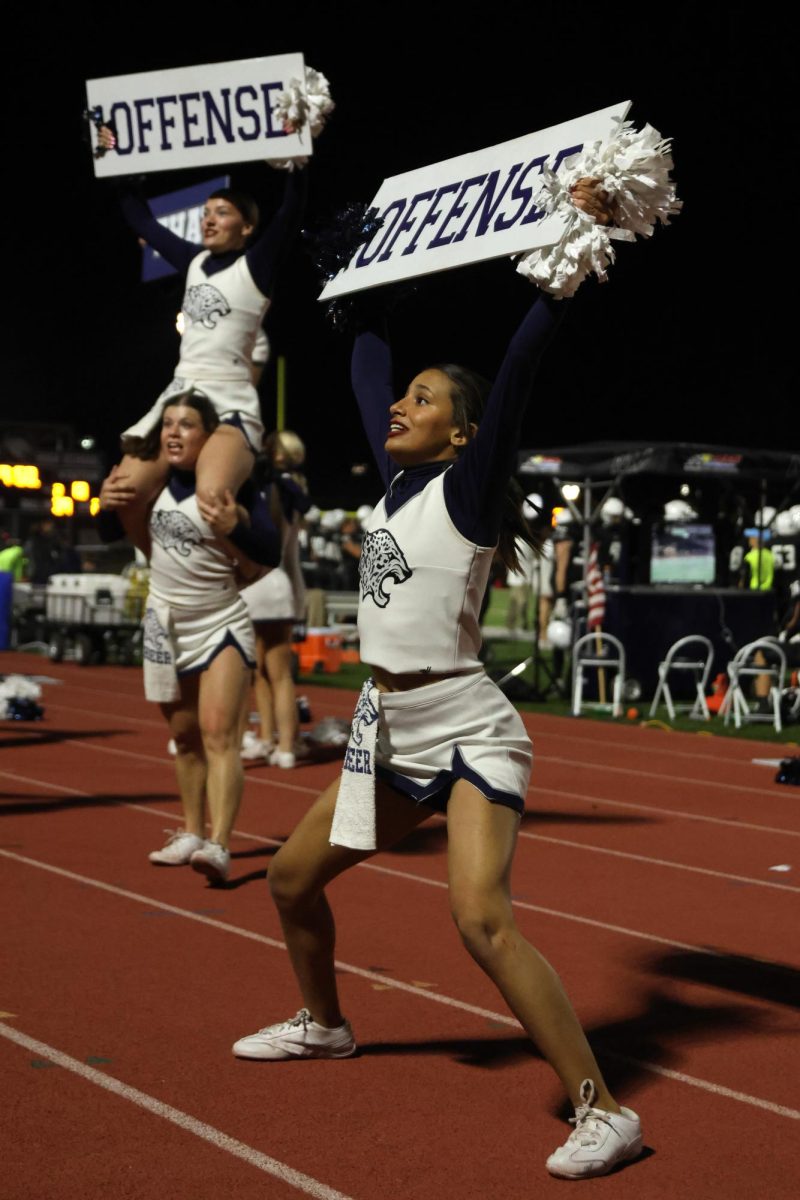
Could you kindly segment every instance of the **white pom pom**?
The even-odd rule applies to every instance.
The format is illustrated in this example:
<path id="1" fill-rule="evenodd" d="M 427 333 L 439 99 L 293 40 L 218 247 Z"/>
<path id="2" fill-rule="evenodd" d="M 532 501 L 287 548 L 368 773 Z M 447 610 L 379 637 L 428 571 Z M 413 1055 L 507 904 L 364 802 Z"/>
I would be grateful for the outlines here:
<path id="1" fill-rule="evenodd" d="M 631 122 L 618 120 L 618 130 L 607 142 L 595 141 L 565 162 L 563 172 L 557 175 L 544 169 L 545 212 L 562 214 L 566 222 L 564 233 L 557 244 L 517 256 L 517 270 L 545 290 L 560 298 L 571 297 L 588 274 L 593 273 L 602 281 L 607 279 L 606 268 L 616 259 L 611 240 L 635 241 L 636 235 L 650 237 L 657 221 L 668 225 L 670 216 L 678 213 L 682 207 L 670 175 L 673 164 L 669 141 L 649 125 L 636 132 Z M 615 206 L 615 225 L 599 226 L 593 218 L 575 206 L 570 197 L 570 186 L 580 178 L 597 178 Z"/>
<path id="2" fill-rule="evenodd" d="M 296 78 L 291 80 L 286 90 L 278 93 L 274 108 L 274 115 L 287 131 L 300 133 L 308 125 L 312 137 L 317 137 L 324 127 L 327 117 L 334 109 L 335 105 L 331 98 L 329 84 L 326 77 L 312 68 L 305 66 L 305 86 Z"/>

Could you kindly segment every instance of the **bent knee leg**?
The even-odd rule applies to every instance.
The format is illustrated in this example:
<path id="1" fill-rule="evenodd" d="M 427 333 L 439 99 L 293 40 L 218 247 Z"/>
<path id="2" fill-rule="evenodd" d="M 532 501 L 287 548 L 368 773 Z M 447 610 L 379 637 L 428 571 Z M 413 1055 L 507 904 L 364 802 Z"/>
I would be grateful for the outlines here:
<path id="1" fill-rule="evenodd" d="M 451 901 L 451 912 L 463 944 L 473 958 L 480 962 L 489 960 L 516 941 L 517 931 L 508 904 L 497 898 L 472 896 L 459 898 Z"/>
<path id="2" fill-rule="evenodd" d="M 303 868 L 303 864 L 295 858 L 290 848 L 283 846 L 271 860 L 268 871 L 268 882 L 273 899 L 279 910 L 288 911 L 302 907 L 316 896 L 319 890 Z"/>

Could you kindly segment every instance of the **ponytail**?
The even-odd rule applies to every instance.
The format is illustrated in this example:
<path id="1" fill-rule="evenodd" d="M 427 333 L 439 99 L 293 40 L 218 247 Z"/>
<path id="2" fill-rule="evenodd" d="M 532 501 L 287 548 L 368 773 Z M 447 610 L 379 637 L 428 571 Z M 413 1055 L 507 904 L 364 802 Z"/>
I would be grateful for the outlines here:
<path id="1" fill-rule="evenodd" d="M 525 495 L 517 480 L 513 477 L 508 481 L 504 503 L 498 547 L 499 555 L 508 570 L 515 572 L 520 571 L 519 546 L 520 541 L 529 546 L 537 557 L 541 557 L 544 539 L 535 526 L 524 514 Z"/>
<path id="2" fill-rule="evenodd" d="M 519 549 L 520 541 L 529 546 L 537 556 L 541 556 L 544 539 L 524 514 L 523 507 L 525 497 L 522 489 L 516 479 L 512 477 L 508 481 L 501 520 L 498 547 L 499 556 L 508 570 L 515 571 L 520 570 Z M 473 371 L 455 364 L 436 364 L 434 368 L 447 376 L 451 385 L 450 392 L 454 422 L 465 435 L 470 436 L 470 425 L 479 425 L 491 387 L 490 382 Z"/>

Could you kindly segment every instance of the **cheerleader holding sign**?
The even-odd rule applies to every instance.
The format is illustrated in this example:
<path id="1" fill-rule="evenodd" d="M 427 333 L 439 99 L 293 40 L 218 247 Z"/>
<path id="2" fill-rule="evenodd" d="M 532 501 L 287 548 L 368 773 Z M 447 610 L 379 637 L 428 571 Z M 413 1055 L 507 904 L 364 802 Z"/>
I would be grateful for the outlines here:
<path id="1" fill-rule="evenodd" d="M 248 1059 L 345 1058 L 357 1050 L 352 1029 L 340 1010 L 335 969 L 335 926 L 324 888 L 343 871 L 394 845 L 437 811 L 447 816 L 450 905 L 462 940 L 559 1077 L 576 1110 L 574 1133 L 546 1161 L 551 1175 L 577 1179 L 603 1174 L 642 1151 L 640 1117 L 613 1098 L 556 972 L 516 928 L 510 894 L 512 860 L 532 762 L 532 747 L 517 711 L 485 673 L 480 658 L 479 610 L 496 546 L 508 565 L 515 564 L 514 538 L 534 539 L 522 516 L 522 492 L 511 488 L 522 419 L 540 358 L 568 305 L 541 294 L 517 329 L 492 387 L 462 367 L 442 363 L 422 371 L 395 400 L 390 350 L 380 322 L 366 328 L 356 337 L 351 376 L 367 434 L 388 491 L 368 521 L 360 564 L 359 632 L 362 658 L 372 668 L 357 705 L 341 777 L 322 794 L 272 860 L 268 877 L 304 1006 L 294 1017 L 236 1041 L 233 1054 Z M 570 230 L 571 271 L 550 251 L 550 292 L 569 296 L 597 261 L 598 233 L 626 216 L 626 199 L 606 172 L 580 172 L 561 197 L 588 236 L 586 255 Z M 538 255 L 520 266 L 524 273 L 538 272 L 543 287 L 549 269 Z"/>
<path id="2" fill-rule="evenodd" d="M 269 304 L 278 269 L 302 223 L 307 191 L 306 158 L 269 162 L 287 168 L 286 186 L 280 207 L 258 237 L 259 212 L 255 201 L 244 192 L 222 188 L 207 199 L 201 224 L 202 247 L 178 237 L 156 220 L 145 201 L 129 189 L 122 196 L 122 212 L 134 232 L 177 270 L 186 273 L 186 287 L 182 307 L 185 326 L 175 376 L 144 417 L 123 432 L 118 478 L 132 488 L 132 498 L 118 514 L 129 535 L 136 533 L 150 502 L 163 486 L 169 469 L 163 453 L 147 458 L 147 436 L 158 427 L 165 400 L 195 391 L 209 398 L 220 420 L 197 462 L 197 496 L 201 508 L 216 504 L 228 492 L 235 494 L 250 475 L 264 435 L 258 394 L 252 379 L 253 348 Z M 312 137 L 320 132 L 333 106 L 325 77 L 307 67 L 306 76 L 309 98 L 300 119 L 308 120 Z M 113 152 L 117 143 L 113 130 L 102 124 L 98 131 L 98 144 L 103 153 Z M 299 117 L 288 92 L 283 127 L 290 133 Z"/>

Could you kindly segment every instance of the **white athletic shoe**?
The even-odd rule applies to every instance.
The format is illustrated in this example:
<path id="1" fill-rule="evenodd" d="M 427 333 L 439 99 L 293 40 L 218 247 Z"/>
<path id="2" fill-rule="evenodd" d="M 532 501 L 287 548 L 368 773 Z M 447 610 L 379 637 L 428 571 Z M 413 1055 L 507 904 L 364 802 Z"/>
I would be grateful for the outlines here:
<path id="1" fill-rule="evenodd" d="M 270 753 L 268 761 L 270 766 L 276 766 L 283 769 L 289 769 L 294 768 L 296 761 L 296 755 L 291 751 L 283 751 L 276 748 Z"/>
<path id="2" fill-rule="evenodd" d="M 228 876 L 230 861 L 230 852 L 215 841 L 207 840 L 191 854 L 190 863 L 193 869 L 206 876 L 212 884 L 225 882 Z"/>
<path id="3" fill-rule="evenodd" d="M 243 1058 L 273 1061 L 309 1058 L 339 1059 L 352 1056 L 357 1049 L 349 1021 L 344 1021 L 340 1027 L 328 1028 L 316 1023 L 307 1009 L 301 1009 L 294 1018 L 263 1028 L 258 1032 L 240 1039 L 233 1045 L 233 1055 Z"/>
<path id="4" fill-rule="evenodd" d="M 243 735 L 240 752 L 241 760 L 249 761 L 267 760 L 274 749 L 274 744 L 258 737 L 252 730 L 246 730 Z"/>
<path id="5" fill-rule="evenodd" d="M 580 1093 L 583 1103 L 577 1107 L 575 1117 L 570 1119 L 575 1128 L 565 1143 L 547 1158 L 547 1170 L 554 1176 L 569 1179 L 587 1178 L 606 1174 L 617 1164 L 638 1157 L 642 1148 L 641 1118 L 633 1111 L 623 1107 L 619 1114 L 591 1107 L 597 1093 L 593 1081 L 586 1079 L 581 1085 Z"/>
<path id="6" fill-rule="evenodd" d="M 169 754 L 173 756 L 177 756 L 177 750 L 176 743 L 174 739 L 170 739 L 167 744 L 167 749 Z"/>
<path id="7" fill-rule="evenodd" d="M 170 835 L 165 845 L 162 849 L 150 853 L 148 857 L 151 863 L 171 866 L 184 865 L 190 862 L 191 856 L 203 846 L 203 839 L 184 830 L 176 830 L 171 832 L 167 830 Z"/>

